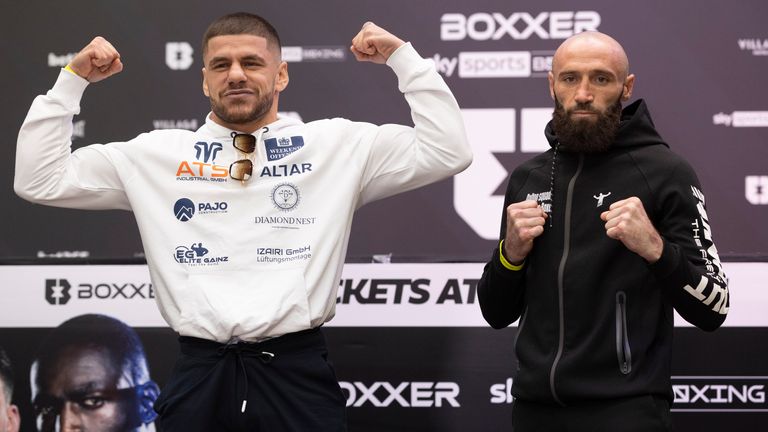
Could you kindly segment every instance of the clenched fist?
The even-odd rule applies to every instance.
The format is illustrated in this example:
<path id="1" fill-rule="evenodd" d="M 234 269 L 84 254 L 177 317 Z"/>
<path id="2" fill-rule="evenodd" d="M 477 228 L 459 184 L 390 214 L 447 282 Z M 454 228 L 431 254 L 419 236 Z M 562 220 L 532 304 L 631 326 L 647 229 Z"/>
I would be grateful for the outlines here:
<path id="1" fill-rule="evenodd" d="M 521 264 L 532 248 L 534 239 L 544 233 L 545 220 L 548 216 L 537 202 L 533 200 L 529 200 L 511 204 L 506 209 L 506 233 L 503 247 L 504 257 L 512 264 Z"/>
<path id="2" fill-rule="evenodd" d="M 366 22 L 362 27 L 358 34 L 353 38 L 350 50 L 358 61 L 368 61 L 380 64 L 385 63 L 391 54 L 405 42 L 378 26 L 371 22 Z"/>
<path id="3" fill-rule="evenodd" d="M 100 36 L 97 36 L 71 60 L 69 66 L 76 74 L 90 82 L 97 82 L 122 71 L 123 67 L 118 51 L 107 40 Z"/>
<path id="4" fill-rule="evenodd" d="M 660 235 L 651 222 L 640 199 L 636 197 L 632 197 L 614 202 L 607 211 L 601 213 L 600 217 L 605 223 L 606 234 L 611 238 L 621 241 L 627 248 L 644 258 L 648 263 L 655 263 L 661 256 L 663 248 L 663 242 Z"/>

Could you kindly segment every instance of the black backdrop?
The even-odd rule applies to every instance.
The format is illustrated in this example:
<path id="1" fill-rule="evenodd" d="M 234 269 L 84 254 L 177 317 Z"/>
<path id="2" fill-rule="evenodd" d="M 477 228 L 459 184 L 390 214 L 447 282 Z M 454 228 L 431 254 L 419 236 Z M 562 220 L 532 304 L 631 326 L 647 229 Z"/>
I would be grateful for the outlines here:
<path id="1" fill-rule="evenodd" d="M 494 245 L 501 211 L 501 196 L 495 193 L 510 169 L 535 154 L 542 116 L 552 105 L 541 66 L 573 25 L 592 23 L 624 44 L 637 80 L 635 96 L 647 99 L 659 132 L 696 168 L 704 189 L 716 243 L 724 261 L 765 261 L 768 251 L 768 92 L 765 85 L 768 68 L 768 3 L 763 1 L 638 2 L 622 3 L 607 0 L 506 2 L 499 0 L 422 2 L 418 1 L 233 1 L 218 3 L 195 0 L 108 2 L 77 0 L 63 2 L 30 0 L 3 3 L 0 19 L 0 49 L 5 61 L 0 73 L 4 86 L 0 138 L 0 261 L 42 264 L 58 258 L 85 258 L 89 262 L 136 262 L 144 256 L 132 214 L 118 211 L 90 212 L 34 206 L 14 196 L 12 187 L 15 136 L 33 97 L 48 90 L 68 55 L 76 52 L 96 35 L 107 37 L 121 52 L 126 68 L 122 74 L 88 89 L 80 116 L 75 119 L 74 146 L 128 139 L 156 127 L 201 125 L 209 107 L 201 89 L 199 40 L 207 24 L 216 16 L 238 10 L 257 12 L 274 22 L 290 55 L 291 84 L 281 98 L 281 111 L 297 113 L 304 121 L 337 116 L 377 123 L 410 123 L 408 108 L 397 91 L 394 75 L 385 67 L 357 63 L 344 51 L 363 22 L 369 19 L 411 42 L 424 57 L 435 58 L 466 115 L 476 163 L 459 177 L 362 207 L 355 219 L 348 254 L 349 262 L 370 261 L 372 254 L 390 254 L 395 262 L 484 261 Z M 515 328 L 499 331 L 478 327 L 362 327 L 329 327 L 327 332 L 339 379 L 354 389 L 378 387 L 375 401 L 388 399 L 385 383 L 455 383 L 461 386 L 460 408 L 450 406 L 422 408 L 378 407 L 370 400 L 349 409 L 351 431 L 398 431 L 509 430 L 509 403 L 492 403 L 492 386 L 503 385 L 514 369 L 511 345 Z M 717 376 L 729 377 L 731 387 L 744 377 L 757 396 L 749 411 L 675 411 L 674 420 L 677 431 L 764 430 L 768 421 L 765 396 L 768 356 L 765 327 L 726 327 L 711 335 L 689 328 L 676 328 L 674 371 L 680 386 L 705 375 L 709 381 L 682 387 L 718 400 Z M 51 327 L 8 326 L 0 329 L 0 341 L 17 365 L 17 400 L 24 414 L 23 430 L 33 430 L 29 410 L 28 369 L 36 343 Z M 161 385 L 168 375 L 176 349 L 170 329 L 139 326 L 138 331 L 147 348 L 153 376 Z M 480 56 L 491 73 L 518 77 L 474 77 L 464 61 Z M 499 63 L 508 58 L 531 60 L 513 71 Z M 13 298 L 0 299 L 0 315 L 14 307 Z M 191 64 L 185 65 L 185 47 L 192 47 Z"/>
<path id="2" fill-rule="evenodd" d="M 410 41 L 424 57 L 436 57 L 463 110 L 497 110 L 468 118 L 467 124 L 475 154 L 474 166 L 457 178 L 369 205 L 357 212 L 349 249 L 350 260 L 368 259 L 372 254 L 391 253 L 396 261 L 485 260 L 498 231 L 502 197 L 494 193 L 512 168 L 535 153 L 527 151 L 529 138 L 542 139 L 540 122 L 522 118 L 525 109 L 552 107 L 541 65 L 573 27 L 590 26 L 612 35 L 624 45 L 637 78 L 635 96 L 647 99 L 657 127 L 675 150 L 686 157 L 698 172 L 705 192 L 716 242 L 723 258 L 763 255 L 768 248 L 768 231 L 762 226 L 768 219 L 768 147 L 766 127 L 736 127 L 751 119 L 751 124 L 768 126 L 765 79 L 768 68 L 768 3 L 761 1 L 727 2 L 708 0 L 694 3 L 653 1 L 618 4 L 610 0 L 505 2 L 500 0 L 427 2 L 396 0 L 385 3 L 370 1 L 231 1 L 221 4 L 200 1 L 60 2 L 32 0 L 5 3 L 0 18 L 0 51 L 8 59 L 1 70 L 4 100 L 0 122 L 0 199 L 3 204 L 0 227 L 0 259 L 25 259 L 53 255 L 88 256 L 94 259 L 129 259 L 143 256 L 133 216 L 124 212 L 86 212 L 35 207 L 14 196 L 11 187 L 16 133 L 34 96 L 49 89 L 68 54 L 77 52 L 96 35 L 103 35 L 120 50 L 125 64 L 124 72 L 87 90 L 73 141 L 74 146 L 128 139 L 161 125 L 201 125 L 209 107 L 201 89 L 200 37 L 210 20 L 224 13 L 243 9 L 264 15 L 278 27 L 285 46 L 302 48 L 304 60 L 290 62 L 291 85 L 281 96 L 281 110 L 297 113 L 305 120 L 339 116 L 362 121 L 410 123 L 409 110 L 396 89 L 395 77 L 387 67 L 357 63 L 345 50 L 363 22 L 369 19 Z M 466 59 L 480 55 L 485 72 L 523 77 L 473 78 Z M 167 46 L 192 48 L 190 63 L 184 54 L 170 55 L 177 61 L 165 62 Z M 505 68 L 503 60 L 522 58 L 529 64 Z M 312 52 L 326 53 L 327 59 L 311 58 Z M 494 111 L 506 121 L 494 121 Z"/>

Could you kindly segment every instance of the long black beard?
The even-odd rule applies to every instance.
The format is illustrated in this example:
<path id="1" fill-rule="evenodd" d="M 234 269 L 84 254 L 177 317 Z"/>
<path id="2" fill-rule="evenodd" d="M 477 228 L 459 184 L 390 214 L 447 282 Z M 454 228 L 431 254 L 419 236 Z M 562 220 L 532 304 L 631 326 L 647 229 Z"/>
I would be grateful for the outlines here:
<path id="1" fill-rule="evenodd" d="M 566 111 L 560 102 L 555 96 L 555 109 L 553 113 L 553 128 L 559 141 L 563 146 L 561 150 L 584 153 L 596 153 L 603 152 L 609 149 L 615 140 L 620 123 L 622 107 L 620 97 L 603 112 L 599 112 L 590 104 L 578 104 L 571 110 Z M 571 116 L 572 111 L 590 111 L 597 114 L 597 120 L 593 122 L 586 119 L 573 120 Z"/>

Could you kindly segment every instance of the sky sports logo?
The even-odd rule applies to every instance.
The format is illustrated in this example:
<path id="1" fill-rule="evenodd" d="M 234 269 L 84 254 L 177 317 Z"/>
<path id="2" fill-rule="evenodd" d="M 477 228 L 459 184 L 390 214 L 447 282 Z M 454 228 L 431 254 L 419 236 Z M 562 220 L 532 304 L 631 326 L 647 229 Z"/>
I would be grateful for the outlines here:
<path id="1" fill-rule="evenodd" d="M 734 111 L 730 114 L 722 112 L 713 115 L 713 125 L 721 125 L 729 127 L 768 127 L 768 111 Z"/>
<path id="2" fill-rule="evenodd" d="M 127 300 L 140 299 L 154 299 L 154 291 L 151 283 L 113 283 L 109 282 L 87 283 L 72 284 L 68 279 L 63 278 L 59 279 L 45 279 L 45 298 L 48 303 L 52 305 L 65 305 L 74 298 L 81 300 L 110 300 L 123 299 Z"/>
<path id="3" fill-rule="evenodd" d="M 551 68 L 554 51 L 484 51 L 480 52 L 460 52 L 457 57 L 445 57 L 436 53 L 432 58 L 439 73 L 447 77 L 456 75 L 460 78 L 517 78 L 546 77 Z"/>

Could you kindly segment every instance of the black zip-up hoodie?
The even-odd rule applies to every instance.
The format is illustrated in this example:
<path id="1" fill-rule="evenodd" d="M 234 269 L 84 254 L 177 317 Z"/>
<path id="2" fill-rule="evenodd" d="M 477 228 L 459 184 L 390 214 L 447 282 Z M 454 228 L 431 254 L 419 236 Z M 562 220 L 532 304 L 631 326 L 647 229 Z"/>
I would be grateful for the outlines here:
<path id="1" fill-rule="evenodd" d="M 615 142 L 607 152 L 591 154 L 568 152 L 559 147 L 550 122 L 544 132 L 553 148 L 521 165 L 510 176 L 503 209 L 515 202 L 536 199 L 549 214 L 543 234 L 537 238 L 520 271 L 510 270 L 501 264 L 498 245 L 486 266 L 477 290 L 483 315 L 493 328 L 503 328 L 520 318 L 515 348 L 518 366 L 511 393 L 518 399 L 565 405 L 611 398 L 654 394 L 672 400 L 670 376 L 673 308 L 686 320 L 707 332 L 718 328 L 725 319 L 729 305 L 727 283 L 712 237 L 699 181 L 689 164 L 671 151 L 655 129 L 645 103 L 641 100 L 625 107 Z M 614 202 L 637 196 L 664 243 L 661 258 L 651 265 L 620 242 L 608 237 L 600 214 Z M 502 211 L 501 240 L 506 232 L 506 215 Z"/>

